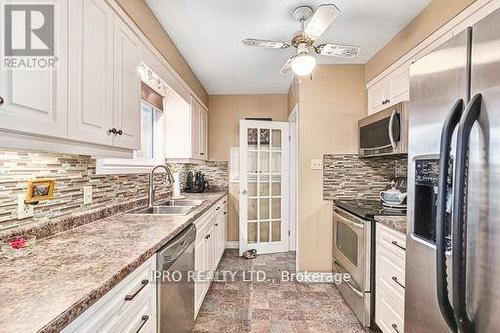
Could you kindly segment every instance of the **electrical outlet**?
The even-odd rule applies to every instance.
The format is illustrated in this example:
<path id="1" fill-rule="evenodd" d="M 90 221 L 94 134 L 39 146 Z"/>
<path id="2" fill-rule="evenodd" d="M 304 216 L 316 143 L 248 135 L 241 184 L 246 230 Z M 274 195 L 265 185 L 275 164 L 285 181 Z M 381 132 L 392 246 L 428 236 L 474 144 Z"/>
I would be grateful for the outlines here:
<path id="1" fill-rule="evenodd" d="M 83 200 L 84 205 L 91 204 L 93 200 L 92 195 L 92 186 L 85 186 L 83 189 Z"/>
<path id="2" fill-rule="evenodd" d="M 311 169 L 314 170 L 322 170 L 323 168 L 323 160 L 321 159 L 311 159 Z"/>
<path id="3" fill-rule="evenodd" d="M 25 201 L 25 195 L 23 194 L 19 194 L 18 197 L 18 203 L 17 207 L 18 211 L 18 218 L 19 220 L 24 219 L 31 217 L 33 217 L 34 212 L 33 209 L 33 205 L 26 204 Z"/>

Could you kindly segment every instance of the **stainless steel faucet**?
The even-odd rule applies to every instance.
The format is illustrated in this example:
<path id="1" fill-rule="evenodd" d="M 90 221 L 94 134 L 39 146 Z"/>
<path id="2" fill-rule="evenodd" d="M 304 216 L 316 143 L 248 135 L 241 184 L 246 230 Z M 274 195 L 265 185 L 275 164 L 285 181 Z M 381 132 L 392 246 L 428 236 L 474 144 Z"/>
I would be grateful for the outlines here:
<path id="1" fill-rule="evenodd" d="M 161 165 L 157 165 L 152 168 L 149 174 L 149 182 L 148 203 L 148 207 L 153 207 L 154 201 L 155 192 L 154 179 L 154 173 L 157 169 L 162 168 L 166 171 L 168 180 L 170 185 L 174 183 L 174 179 L 169 167 L 163 164 L 159 164 Z"/>

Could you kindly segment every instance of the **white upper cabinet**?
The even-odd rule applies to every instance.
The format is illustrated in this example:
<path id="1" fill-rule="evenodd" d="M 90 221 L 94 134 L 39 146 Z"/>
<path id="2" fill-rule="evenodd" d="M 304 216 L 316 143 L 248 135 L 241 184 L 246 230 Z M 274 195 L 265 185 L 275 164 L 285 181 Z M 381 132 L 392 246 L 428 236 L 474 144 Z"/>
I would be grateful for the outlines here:
<path id="1" fill-rule="evenodd" d="M 202 159 L 207 160 L 208 158 L 208 113 L 205 109 L 201 108 L 200 109 L 200 154 Z"/>
<path id="2" fill-rule="evenodd" d="M 110 131 L 113 127 L 113 62 L 114 12 L 103 0 L 70 0 L 69 5 L 69 32 L 70 36 L 69 41 L 69 98 L 68 135 L 70 139 L 98 144 L 113 145 L 113 136 Z"/>
<path id="3" fill-rule="evenodd" d="M 197 159 L 204 160 L 208 159 L 207 139 L 208 125 L 208 116 L 207 111 L 203 108 L 199 102 L 192 98 L 192 157 Z"/>
<path id="4" fill-rule="evenodd" d="M 66 12 L 68 0 L 56 0 L 55 24 L 54 55 L 58 59 L 55 63 L 55 69 L 46 69 L 34 70 L 30 69 L 0 70 L 0 96 L 4 101 L 0 108 L 0 129 L 25 133 L 62 138 L 66 137 L 67 97 L 67 34 L 68 24 Z M 4 36 L 4 22 L 0 23 L 0 35 Z M 0 45 L 0 54 L 5 54 L 3 41 Z"/>
<path id="5" fill-rule="evenodd" d="M 374 84 L 368 89 L 368 114 L 380 111 L 384 109 L 400 102 L 409 100 L 409 69 L 410 63 L 406 63 L 391 73 Z"/>
<path id="6" fill-rule="evenodd" d="M 195 98 L 191 96 L 190 104 L 173 102 L 167 95 L 166 105 L 167 119 L 166 146 L 166 158 L 174 162 L 179 161 L 192 162 L 208 160 L 208 112 Z"/>
<path id="7" fill-rule="evenodd" d="M 134 33 L 121 20 L 117 19 L 115 21 L 114 76 L 114 103 L 113 122 L 114 126 L 117 130 L 117 134 L 114 138 L 114 145 L 119 147 L 133 149 L 135 150 L 140 148 L 140 137 L 141 123 L 139 110 L 141 101 L 140 88 L 141 81 L 138 69 L 140 64 L 140 42 Z"/>
<path id="8" fill-rule="evenodd" d="M 69 5 L 70 31 L 69 49 L 70 59 L 70 75 L 69 102 L 71 111 L 68 118 L 68 135 L 70 139 L 106 145 L 135 150 L 140 148 L 140 78 L 138 69 L 140 64 L 140 41 L 126 24 L 119 19 L 111 8 L 103 0 L 72 0 Z"/>

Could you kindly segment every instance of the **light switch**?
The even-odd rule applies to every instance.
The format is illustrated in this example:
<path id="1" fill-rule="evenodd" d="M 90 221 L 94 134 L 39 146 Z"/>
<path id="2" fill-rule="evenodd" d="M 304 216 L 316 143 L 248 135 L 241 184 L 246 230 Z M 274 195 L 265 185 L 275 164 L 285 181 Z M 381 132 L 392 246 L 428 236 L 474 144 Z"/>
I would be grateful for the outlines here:
<path id="1" fill-rule="evenodd" d="M 92 186 L 85 186 L 83 189 L 84 205 L 91 204 L 93 200 L 92 195 Z"/>
<path id="2" fill-rule="evenodd" d="M 311 159 L 311 169 L 314 170 L 322 170 L 323 168 L 323 160 L 321 159 Z"/>

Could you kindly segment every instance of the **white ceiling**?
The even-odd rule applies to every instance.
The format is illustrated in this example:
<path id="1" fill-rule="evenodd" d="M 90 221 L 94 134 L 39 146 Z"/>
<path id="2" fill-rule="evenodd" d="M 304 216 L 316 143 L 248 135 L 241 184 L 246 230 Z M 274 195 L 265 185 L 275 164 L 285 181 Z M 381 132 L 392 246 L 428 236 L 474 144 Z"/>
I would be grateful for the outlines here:
<path id="1" fill-rule="evenodd" d="M 209 94 L 232 94 L 287 93 L 293 76 L 279 74 L 282 65 L 295 49 L 276 50 L 245 47 L 240 40 L 247 38 L 255 38 L 277 40 L 289 40 L 301 27 L 289 13 L 297 5 L 305 4 L 314 7 L 328 1 L 262 0 L 146 0 L 148 5 L 171 37 Z M 365 63 L 384 45 L 405 26 L 428 4 L 431 0 L 333 0 L 342 12 L 319 41 L 360 46 L 362 50 L 358 56 L 348 61 L 324 56 L 319 57 L 318 62 L 322 64 L 353 63 Z"/>

